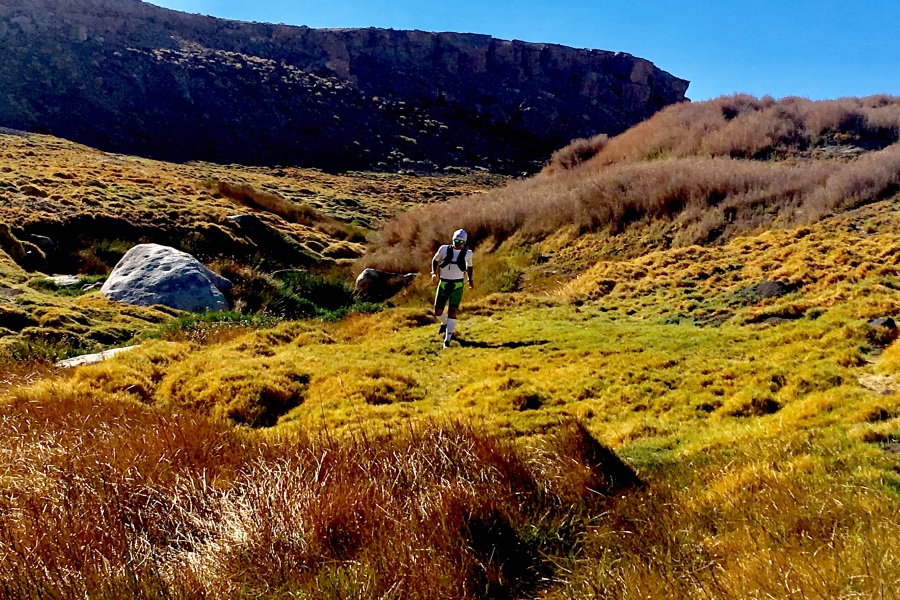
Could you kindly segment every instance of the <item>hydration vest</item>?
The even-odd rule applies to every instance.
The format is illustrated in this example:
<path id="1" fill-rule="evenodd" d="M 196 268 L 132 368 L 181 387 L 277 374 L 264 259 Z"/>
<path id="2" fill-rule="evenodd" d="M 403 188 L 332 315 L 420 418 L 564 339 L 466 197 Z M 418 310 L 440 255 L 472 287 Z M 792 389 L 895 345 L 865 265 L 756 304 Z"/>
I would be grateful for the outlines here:
<path id="1" fill-rule="evenodd" d="M 464 274 L 467 270 L 466 259 L 468 249 L 465 245 L 460 251 L 455 263 Z M 453 246 L 447 246 L 447 253 L 439 266 L 442 269 L 451 264 L 454 263 L 453 258 Z"/>

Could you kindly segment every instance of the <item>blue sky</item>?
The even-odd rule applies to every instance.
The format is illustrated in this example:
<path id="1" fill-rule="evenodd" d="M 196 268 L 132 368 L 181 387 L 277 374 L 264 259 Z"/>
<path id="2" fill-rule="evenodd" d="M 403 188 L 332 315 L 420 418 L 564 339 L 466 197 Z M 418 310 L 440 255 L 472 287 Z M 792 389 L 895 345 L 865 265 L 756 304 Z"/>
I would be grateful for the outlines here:
<path id="1" fill-rule="evenodd" d="M 900 0 L 782 0 L 654 0 L 487 0 L 430 0 L 274 0 L 249 2 L 238 0 L 151 0 L 152 4 L 178 10 L 232 19 L 324 27 L 373 27 L 483 33 L 502 38 L 626 52 L 650 60 L 663 69 L 692 82 L 687 95 L 695 101 L 740 92 L 761 96 L 803 96 L 814 100 L 881 93 L 900 95 Z"/>

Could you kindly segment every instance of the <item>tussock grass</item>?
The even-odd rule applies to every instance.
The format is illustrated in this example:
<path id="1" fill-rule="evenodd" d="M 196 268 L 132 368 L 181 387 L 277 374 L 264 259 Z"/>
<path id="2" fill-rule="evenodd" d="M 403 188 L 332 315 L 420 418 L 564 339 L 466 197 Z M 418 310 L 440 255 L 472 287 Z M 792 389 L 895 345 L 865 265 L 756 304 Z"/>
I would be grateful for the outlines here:
<path id="1" fill-rule="evenodd" d="M 415 425 L 403 436 L 338 438 L 327 435 L 260 439 L 185 413 L 173 416 L 127 400 L 87 395 L 67 387 L 47 385 L 16 394 L 0 410 L 1 453 L 5 455 L 0 536 L 0 579 L 9 598 L 48 596 L 219 598 L 240 596 L 273 597 L 299 593 L 306 597 L 509 598 L 534 591 L 549 568 L 543 552 L 575 543 L 589 514 L 600 510 L 610 496 L 625 493 L 639 484 L 632 471 L 576 424 L 542 446 L 526 450 L 458 423 Z"/>
<path id="2" fill-rule="evenodd" d="M 65 378 L 10 385 L 0 406 L 0 491 L 0 576 L 10 596 L 172 597 L 453 598 L 891 597 L 900 586 L 900 470 L 900 362 L 896 330 L 868 321 L 900 314 L 896 144 L 890 98 L 823 104 L 736 97 L 671 111 L 705 150 L 662 145 L 668 126 L 652 125 L 633 154 L 612 160 L 632 132 L 557 156 L 560 168 L 501 190 L 404 215 L 386 229 L 379 261 L 404 271 L 459 225 L 469 229 L 477 246 L 476 293 L 467 293 L 453 345 L 444 352 L 428 307 L 433 289 L 417 282 L 401 300 L 405 305 L 375 314 L 351 311 L 338 321 L 187 323 L 105 363 L 77 369 Z M 28 315 L 47 324 L 78 320 L 61 307 Z M 770 148 L 751 135 L 759 130 L 773 140 Z M 300 297 L 304 282 L 284 280 Z"/>
<path id="3" fill-rule="evenodd" d="M 900 100 L 884 97 L 819 103 L 790 98 L 778 102 L 741 96 L 670 107 L 629 131 L 607 141 L 580 141 L 556 157 L 543 174 L 478 196 L 425 207 L 403 214 L 383 228 L 366 261 L 388 269 L 406 271 L 426 263 L 428 254 L 454 230 L 463 226 L 470 234 L 472 242 L 489 250 L 505 243 L 504 252 L 546 241 L 566 229 L 573 238 L 592 233 L 613 237 L 634 229 L 639 246 L 624 255 L 631 256 L 652 249 L 725 242 L 736 236 L 765 229 L 811 223 L 828 214 L 847 210 L 895 196 L 900 190 Z M 859 144 L 853 158 L 835 158 L 832 154 L 812 153 L 813 148 L 832 148 L 835 144 Z M 744 139 L 751 134 L 763 136 L 759 141 Z M 576 157 L 593 153 L 593 157 L 583 161 Z"/>
<path id="4" fill-rule="evenodd" d="M 241 593 L 264 597 L 303 592 L 310 597 L 522 597 L 746 597 L 748 592 L 829 597 L 888 594 L 900 577 L 895 547 L 900 483 L 893 456 L 882 449 L 897 439 L 900 405 L 896 391 L 886 395 L 857 383 L 864 374 L 892 373 L 893 344 L 881 356 L 868 349 L 867 311 L 882 304 L 871 296 L 850 294 L 817 317 L 770 325 L 748 324 L 741 316 L 712 328 L 670 321 L 646 308 L 629 316 L 593 300 L 578 306 L 521 299 L 510 305 L 483 300 L 460 321 L 460 339 L 450 352 L 439 353 L 433 326 L 418 308 L 397 309 L 378 315 L 358 314 L 338 323 L 286 323 L 220 340 L 156 341 L 99 365 L 78 369 L 65 384 L 47 382 L 11 391 L 0 411 L 0 451 L 30 458 L 5 462 L 5 553 L 0 569 L 15 598 L 30 588 L 63 595 L 230 597 Z M 217 388 L 222 406 L 255 388 L 249 377 L 262 377 L 284 391 L 292 385 L 289 373 L 309 373 L 302 401 L 265 435 L 234 427 L 204 407 L 166 402 L 169 386 L 191 399 Z M 678 273 L 705 256 L 670 250 L 669 269 Z M 63 530 L 61 547 L 26 532 Z M 87 558 L 74 559 L 80 543 L 98 548 Z M 532 395 L 542 402 L 524 407 L 519 401 Z M 447 423 L 467 418 L 474 426 Z M 25 569 L 36 556 L 39 570 Z"/>
<path id="5" fill-rule="evenodd" d="M 692 597 L 739 598 L 754 597 L 891 598 L 899 583 L 900 557 L 889 547 L 899 539 L 896 505 L 892 499 L 861 485 L 851 487 L 829 476 L 817 461 L 798 460 L 795 464 L 764 465 L 757 463 L 732 468 L 729 473 L 700 472 L 703 481 L 689 487 L 690 492 L 665 486 L 621 501 L 613 510 L 618 521 L 600 524 L 590 538 L 592 546 L 585 554 L 590 557 L 569 565 L 574 575 L 546 598 L 683 598 Z M 711 491 L 698 499 L 696 490 L 706 485 Z"/>
<path id="6" fill-rule="evenodd" d="M 740 94 L 698 103 L 673 105 L 605 144 L 592 160 L 597 164 L 606 164 L 698 155 L 714 157 L 719 156 L 750 159 L 785 158 L 820 151 L 820 156 L 829 154 L 822 149 L 835 146 L 852 146 L 865 150 L 882 149 L 900 141 L 900 98 L 884 95 L 821 101 L 812 101 L 802 98 L 785 98 L 777 101 L 769 97 L 758 98 Z"/>

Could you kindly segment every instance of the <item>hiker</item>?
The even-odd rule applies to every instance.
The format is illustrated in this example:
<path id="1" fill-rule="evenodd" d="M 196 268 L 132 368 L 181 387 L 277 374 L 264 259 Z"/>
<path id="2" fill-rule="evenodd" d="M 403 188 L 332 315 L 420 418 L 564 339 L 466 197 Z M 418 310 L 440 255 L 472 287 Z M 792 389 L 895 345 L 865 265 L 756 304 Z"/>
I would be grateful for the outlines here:
<path id="1" fill-rule="evenodd" d="M 434 315 L 440 320 L 439 333 L 444 335 L 443 348 L 448 348 L 454 331 L 458 309 L 463 295 L 464 283 L 463 278 L 467 277 L 469 288 L 474 289 L 473 279 L 472 250 L 467 248 L 467 234 L 462 228 L 453 233 L 452 245 L 441 245 L 432 259 L 431 270 L 432 281 L 438 282 L 434 303 Z M 444 315 L 444 304 L 449 304 L 447 315 Z"/>

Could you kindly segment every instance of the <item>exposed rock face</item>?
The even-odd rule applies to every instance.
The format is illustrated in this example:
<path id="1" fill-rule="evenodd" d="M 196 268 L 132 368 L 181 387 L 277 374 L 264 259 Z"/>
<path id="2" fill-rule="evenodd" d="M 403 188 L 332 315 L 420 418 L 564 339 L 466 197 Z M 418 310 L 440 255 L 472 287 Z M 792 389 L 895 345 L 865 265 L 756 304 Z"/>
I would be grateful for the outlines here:
<path id="1" fill-rule="evenodd" d="M 228 308 L 228 304 L 221 291 L 231 288 L 231 282 L 208 269 L 187 253 L 169 247 L 156 244 L 141 244 L 130 249 L 115 267 L 100 292 L 110 299 L 129 304 L 148 306 L 159 304 L 182 310 L 197 312 L 209 310 L 224 310 Z"/>
<path id="2" fill-rule="evenodd" d="M 371 29 L 327 30 L 230 21 L 170 11 L 135 0 L 0 0 L 0 126 L 51 133 L 105 149 L 171 160 L 199 159 L 250 164 L 293 164 L 331 169 L 398 168 L 431 169 L 444 166 L 481 166 L 504 172 L 531 171 L 573 138 L 618 133 L 671 103 L 683 101 L 688 83 L 628 54 L 501 40 L 483 35 Z"/>

